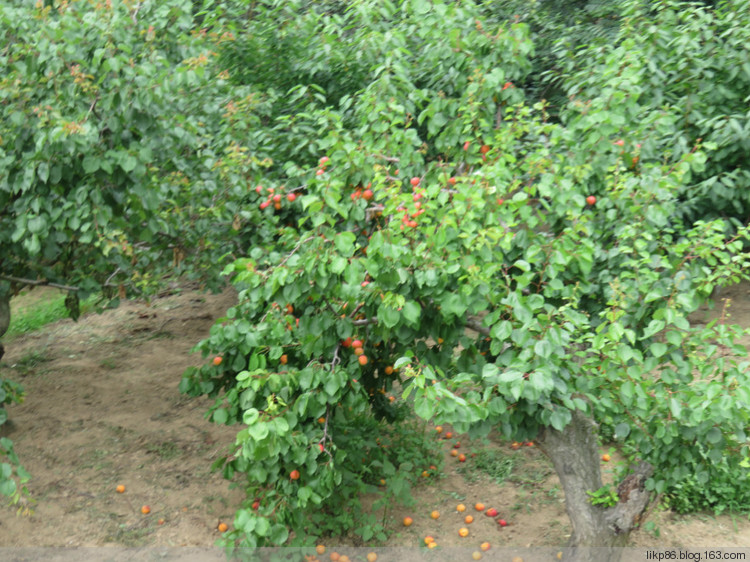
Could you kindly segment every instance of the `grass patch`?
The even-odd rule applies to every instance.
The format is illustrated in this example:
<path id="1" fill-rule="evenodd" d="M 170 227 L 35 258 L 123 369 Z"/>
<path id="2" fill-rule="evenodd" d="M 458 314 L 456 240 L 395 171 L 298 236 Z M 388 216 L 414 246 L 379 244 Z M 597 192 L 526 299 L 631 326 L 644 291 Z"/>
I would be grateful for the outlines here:
<path id="1" fill-rule="evenodd" d="M 515 457 L 507 455 L 496 449 L 481 449 L 476 452 L 476 457 L 473 458 L 470 467 L 463 464 L 457 467 L 457 472 L 470 482 L 476 482 L 478 479 L 478 474 L 483 473 L 493 480 L 498 484 L 505 482 L 511 475 L 515 466 Z"/>
<path id="2" fill-rule="evenodd" d="M 45 325 L 70 317 L 65 305 L 66 294 L 62 292 L 51 292 L 45 298 L 37 300 L 27 306 L 23 306 L 13 311 L 10 324 L 4 338 L 9 338 L 38 330 Z M 80 309 L 81 315 L 93 310 L 98 297 L 94 295 L 81 302 Z"/>

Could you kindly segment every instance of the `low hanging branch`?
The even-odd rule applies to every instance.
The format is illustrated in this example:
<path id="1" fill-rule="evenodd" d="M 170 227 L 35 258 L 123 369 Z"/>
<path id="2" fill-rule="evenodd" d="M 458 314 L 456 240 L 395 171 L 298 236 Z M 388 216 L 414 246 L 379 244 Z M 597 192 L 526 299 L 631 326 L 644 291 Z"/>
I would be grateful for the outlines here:
<path id="1" fill-rule="evenodd" d="M 4 274 L 0 274 L 0 280 L 4 280 L 29 286 L 48 286 L 62 290 L 74 292 L 80 289 L 77 287 L 64 285 L 46 280 L 34 280 L 16 277 Z"/>

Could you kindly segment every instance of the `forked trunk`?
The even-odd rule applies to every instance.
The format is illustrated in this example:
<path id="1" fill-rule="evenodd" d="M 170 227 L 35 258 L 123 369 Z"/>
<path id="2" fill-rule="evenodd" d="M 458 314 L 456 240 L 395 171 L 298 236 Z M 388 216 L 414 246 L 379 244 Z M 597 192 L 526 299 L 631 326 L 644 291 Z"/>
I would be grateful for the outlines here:
<path id="1" fill-rule="evenodd" d="M 540 449 L 552 460 L 565 494 L 566 507 L 573 529 L 565 559 L 578 561 L 617 562 L 622 554 L 622 548 L 628 544 L 630 532 L 641 523 L 641 518 L 649 504 L 651 495 L 645 488 L 645 481 L 654 471 L 648 463 L 641 463 L 634 472 L 625 478 L 617 488 L 618 502 L 612 507 L 592 505 L 588 491 L 594 492 L 602 488 L 602 484 L 596 426 L 595 422 L 579 411 L 575 411 L 571 422 L 560 432 L 551 428 L 544 429 L 538 439 Z"/>

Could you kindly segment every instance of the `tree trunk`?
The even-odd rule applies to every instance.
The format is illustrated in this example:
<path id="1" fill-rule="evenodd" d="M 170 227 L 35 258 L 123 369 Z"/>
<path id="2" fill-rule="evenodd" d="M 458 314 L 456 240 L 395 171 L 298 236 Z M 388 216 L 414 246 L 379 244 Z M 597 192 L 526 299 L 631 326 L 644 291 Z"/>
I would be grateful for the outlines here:
<path id="1" fill-rule="evenodd" d="M 6 295 L 0 295 L 0 338 L 6 332 L 9 326 L 10 322 L 10 314 L 9 297 Z M 4 347 L 0 341 L 0 360 L 4 354 Z"/>
<path id="2" fill-rule="evenodd" d="M 539 448 L 552 460 L 564 491 L 567 512 L 573 528 L 565 559 L 578 561 L 617 562 L 622 554 L 622 548 L 628 544 L 630 532 L 641 523 L 641 518 L 649 504 L 652 495 L 643 486 L 654 470 L 648 463 L 642 463 L 620 483 L 617 489 L 619 500 L 614 506 L 610 507 L 592 505 L 587 491 L 594 492 L 602 488 L 602 484 L 597 436 L 597 424 L 577 409 L 573 414 L 572 421 L 561 431 L 545 428 L 538 437 Z"/>

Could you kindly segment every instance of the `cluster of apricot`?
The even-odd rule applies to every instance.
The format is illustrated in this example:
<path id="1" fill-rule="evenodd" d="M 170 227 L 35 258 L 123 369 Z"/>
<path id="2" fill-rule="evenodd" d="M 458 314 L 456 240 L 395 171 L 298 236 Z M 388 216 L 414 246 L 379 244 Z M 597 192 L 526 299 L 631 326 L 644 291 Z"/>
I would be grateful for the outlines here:
<path id="1" fill-rule="evenodd" d="M 341 343 L 345 348 L 352 348 L 354 352 L 358 359 L 359 364 L 363 366 L 368 364 L 368 359 L 366 355 L 364 355 L 363 342 L 360 340 L 349 337 Z"/>
<path id="2" fill-rule="evenodd" d="M 275 193 L 275 188 L 271 187 L 265 189 L 267 193 L 267 197 L 265 201 L 261 202 L 259 206 L 262 211 L 273 204 L 273 205 L 276 210 L 280 210 L 282 206 L 282 201 L 285 196 L 281 193 Z M 295 202 L 297 195 L 293 192 L 286 193 L 286 199 L 290 202 Z M 260 184 L 254 190 L 259 194 L 263 194 L 264 188 Z"/>

